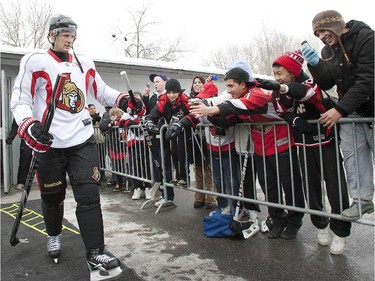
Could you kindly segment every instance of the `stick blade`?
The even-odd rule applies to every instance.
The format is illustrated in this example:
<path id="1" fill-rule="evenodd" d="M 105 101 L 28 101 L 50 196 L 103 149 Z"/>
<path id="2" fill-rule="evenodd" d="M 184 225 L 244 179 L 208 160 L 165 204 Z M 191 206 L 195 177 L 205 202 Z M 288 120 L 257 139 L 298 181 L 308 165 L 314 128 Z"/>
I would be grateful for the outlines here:
<path id="1" fill-rule="evenodd" d="M 29 242 L 27 238 L 21 238 L 15 237 L 10 239 L 10 244 L 13 246 L 15 246 L 19 244 L 20 243 L 27 243 Z"/>

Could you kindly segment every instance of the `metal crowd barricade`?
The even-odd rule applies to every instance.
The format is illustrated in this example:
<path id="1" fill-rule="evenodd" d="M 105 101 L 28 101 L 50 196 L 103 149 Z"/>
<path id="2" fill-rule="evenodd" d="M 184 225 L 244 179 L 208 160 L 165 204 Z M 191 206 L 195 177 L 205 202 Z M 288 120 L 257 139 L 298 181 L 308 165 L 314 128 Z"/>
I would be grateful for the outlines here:
<path id="1" fill-rule="evenodd" d="M 294 195 L 295 189 L 292 170 L 290 175 L 292 179 L 291 183 L 293 197 L 292 204 L 285 204 L 285 195 L 280 178 L 280 166 L 278 153 L 275 154 L 276 183 L 278 192 L 277 202 L 268 201 L 268 187 L 269 183 L 267 177 L 264 178 L 264 193 L 260 186 L 255 167 L 255 158 L 258 157 L 258 164 L 260 157 L 265 169 L 265 156 L 254 155 L 252 143 L 246 152 L 246 141 L 249 137 L 250 131 L 255 128 L 261 132 L 272 129 L 279 124 L 286 124 L 280 120 L 279 122 L 255 123 L 244 123 L 236 125 L 234 130 L 224 130 L 233 134 L 234 144 L 228 144 L 231 149 L 224 151 L 225 145 L 219 146 L 214 150 L 212 145 L 208 145 L 209 149 L 204 148 L 213 141 L 205 139 L 205 131 L 211 132 L 214 126 L 210 123 L 200 124 L 194 129 L 184 131 L 184 140 L 183 149 L 186 153 L 184 165 L 187 175 L 187 186 L 180 186 L 170 182 L 165 172 L 164 160 L 166 147 L 171 145 L 170 141 L 161 140 L 160 153 L 163 172 L 163 179 L 161 190 L 166 197 L 166 186 L 192 192 L 199 192 L 207 195 L 216 196 L 220 201 L 222 197 L 229 201 L 229 205 L 238 200 L 242 203 L 246 202 L 271 207 L 280 208 L 291 211 L 296 211 L 319 216 L 343 220 L 341 215 L 332 213 L 327 197 L 324 179 L 320 179 L 323 206 L 321 211 L 309 208 L 307 180 L 303 181 L 304 185 L 305 208 L 301 208 L 295 205 Z M 113 166 L 108 159 L 107 150 L 119 144 L 105 140 L 105 149 L 99 149 L 102 159 L 107 159 L 106 161 L 101 161 L 101 168 L 109 172 L 119 174 L 146 182 L 153 183 L 152 177 L 153 171 L 152 159 L 135 166 L 141 167 L 141 171 L 124 160 L 123 167 Z M 252 176 L 252 184 L 246 183 L 252 187 L 253 198 L 246 197 L 243 191 L 240 197 L 238 193 L 246 153 L 248 153 L 248 167 L 251 171 Z M 335 163 L 324 163 L 321 149 L 319 149 L 320 166 L 327 165 L 338 165 L 341 160 L 338 155 L 341 155 L 337 126 L 334 130 L 335 136 L 335 147 L 338 156 Z M 339 123 L 349 122 L 353 124 L 353 129 L 355 123 L 365 123 L 374 126 L 374 118 L 364 118 L 358 119 L 342 118 Z M 375 226 L 372 214 L 371 216 L 361 217 L 356 223 Z M 211 190 L 207 184 L 208 179 L 220 186 L 220 190 Z M 198 172 L 202 175 L 201 186 L 197 186 L 196 176 Z M 130 130 L 138 130 L 140 134 L 144 128 L 140 126 L 132 126 Z M 172 159 L 172 181 L 176 174 L 176 168 Z M 141 153 L 136 150 L 129 151 L 127 145 L 123 144 L 128 154 Z M 337 191 L 341 199 L 341 182 L 339 177 Z M 167 124 L 161 128 L 159 137 L 164 134 Z M 216 135 L 216 141 L 220 142 L 225 136 Z M 145 165 L 150 165 L 151 172 L 147 174 Z M 312 126 L 317 126 L 317 121 L 310 121 Z M 299 148 L 299 155 L 305 148 L 304 146 Z M 305 168 L 309 159 L 303 159 Z M 212 134 L 207 134 L 210 138 L 214 138 Z M 290 165 L 294 165 L 290 156 Z M 144 149 L 149 149 L 144 142 Z M 289 138 L 293 131 L 289 130 Z M 305 171 L 305 179 L 309 171 Z M 234 169 L 236 164 L 239 169 Z M 340 202 L 341 209 L 342 213 L 342 202 Z M 355 133 L 352 138 L 355 140 Z M 321 167 L 321 174 L 324 172 Z M 150 152 L 147 157 L 151 157 Z"/>

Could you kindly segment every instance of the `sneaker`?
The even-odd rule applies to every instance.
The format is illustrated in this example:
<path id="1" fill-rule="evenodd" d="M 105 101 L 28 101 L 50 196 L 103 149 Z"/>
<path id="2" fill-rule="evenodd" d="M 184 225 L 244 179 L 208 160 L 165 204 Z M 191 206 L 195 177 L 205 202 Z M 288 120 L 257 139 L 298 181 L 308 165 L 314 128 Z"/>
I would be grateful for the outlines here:
<path id="1" fill-rule="evenodd" d="M 280 235 L 281 238 L 286 240 L 290 240 L 294 239 L 297 235 L 298 232 L 300 228 L 298 226 L 297 228 L 293 226 L 294 227 L 287 226 L 282 232 Z"/>
<path id="2" fill-rule="evenodd" d="M 201 208 L 205 206 L 205 203 L 203 202 L 195 201 L 194 204 L 194 208 Z"/>
<path id="3" fill-rule="evenodd" d="M 184 180 L 178 180 L 177 185 L 180 186 L 186 187 L 187 186 L 187 182 Z"/>
<path id="4" fill-rule="evenodd" d="M 158 207 L 161 205 L 165 206 L 169 206 L 172 205 L 173 201 L 171 200 L 167 200 L 163 198 L 162 199 L 158 201 L 154 204 L 157 208 Z"/>
<path id="5" fill-rule="evenodd" d="M 170 181 L 171 184 L 176 185 L 177 185 L 178 181 L 178 179 L 174 179 Z"/>
<path id="6" fill-rule="evenodd" d="M 351 221 L 359 219 L 362 216 L 366 213 L 370 214 L 370 213 L 374 212 L 374 204 L 371 200 L 371 202 L 365 203 L 361 203 L 361 205 L 359 207 L 359 203 L 357 202 L 353 202 L 350 208 L 347 209 L 342 212 L 342 216 L 347 219 L 351 220 Z M 360 213 L 360 208 L 361 206 L 361 216 Z"/>
<path id="7" fill-rule="evenodd" d="M 143 195 L 144 197 L 144 191 L 140 188 L 136 188 L 135 190 L 134 188 L 134 192 L 132 198 L 134 200 L 139 200 Z"/>
<path id="8" fill-rule="evenodd" d="M 332 241 L 330 248 L 330 253 L 335 255 L 339 255 L 343 253 L 345 249 L 346 245 L 346 238 L 344 237 L 340 237 L 336 235 L 334 235 Z"/>
<path id="9" fill-rule="evenodd" d="M 146 200 L 151 200 L 152 199 L 151 192 L 151 188 L 145 188 L 145 192 L 144 190 Z"/>
<path id="10" fill-rule="evenodd" d="M 116 183 L 114 188 L 113 189 L 114 192 L 119 192 L 121 189 L 120 185 L 117 183 Z"/>
<path id="11" fill-rule="evenodd" d="M 17 184 L 16 189 L 19 190 L 23 190 L 24 188 L 24 184 Z"/>
<path id="12" fill-rule="evenodd" d="M 332 239 L 329 232 L 329 226 L 325 227 L 327 228 L 322 229 L 318 229 L 317 232 L 317 239 L 319 244 L 323 246 L 326 246 L 330 244 Z"/>
<path id="13" fill-rule="evenodd" d="M 54 259 L 55 263 L 57 263 L 59 256 L 60 258 L 61 250 L 61 245 L 62 235 L 60 234 L 56 236 L 48 236 L 47 239 L 47 248 L 49 256 L 53 259 Z"/>
<path id="14" fill-rule="evenodd" d="M 86 254 L 87 264 L 90 271 L 98 270 L 103 271 L 111 270 L 112 269 L 118 267 L 120 267 L 121 263 L 120 262 L 117 258 L 104 253 L 98 249 L 91 249 L 86 252 Z"/>

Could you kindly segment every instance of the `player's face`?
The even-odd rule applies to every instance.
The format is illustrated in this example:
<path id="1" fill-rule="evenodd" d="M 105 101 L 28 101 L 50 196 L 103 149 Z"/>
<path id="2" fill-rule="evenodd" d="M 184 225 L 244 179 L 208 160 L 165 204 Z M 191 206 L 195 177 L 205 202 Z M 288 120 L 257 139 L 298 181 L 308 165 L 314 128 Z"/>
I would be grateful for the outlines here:
<path id="1" fill-rule="evenodd" d="M 73 41 L 74 42 L 76 38 L 76 34 L 71 32 L 60 32 L 56 37 L 52 36 L 53 43 L 54 41 L 54 46 L 53 50 L 59 52 L 65 52 L 65 53 L 69 52 L 73 45 Z"/>

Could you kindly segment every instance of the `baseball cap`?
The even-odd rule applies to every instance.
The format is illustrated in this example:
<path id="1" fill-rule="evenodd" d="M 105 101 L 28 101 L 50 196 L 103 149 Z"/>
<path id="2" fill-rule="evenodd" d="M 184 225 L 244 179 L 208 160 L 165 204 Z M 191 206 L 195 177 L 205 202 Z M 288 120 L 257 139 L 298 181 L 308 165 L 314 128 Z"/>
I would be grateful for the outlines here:
<path id="1" fill-rule="evenodd" d="M 161 77 L 164 81 L 168 81 L 168 77 L 163 73 L 159 73 L 155 74 L 151 74 L 149 77 L 149 80 L 150 78 L 151 82 L 154 82 L 154 78 L 157 76 Z"/>

